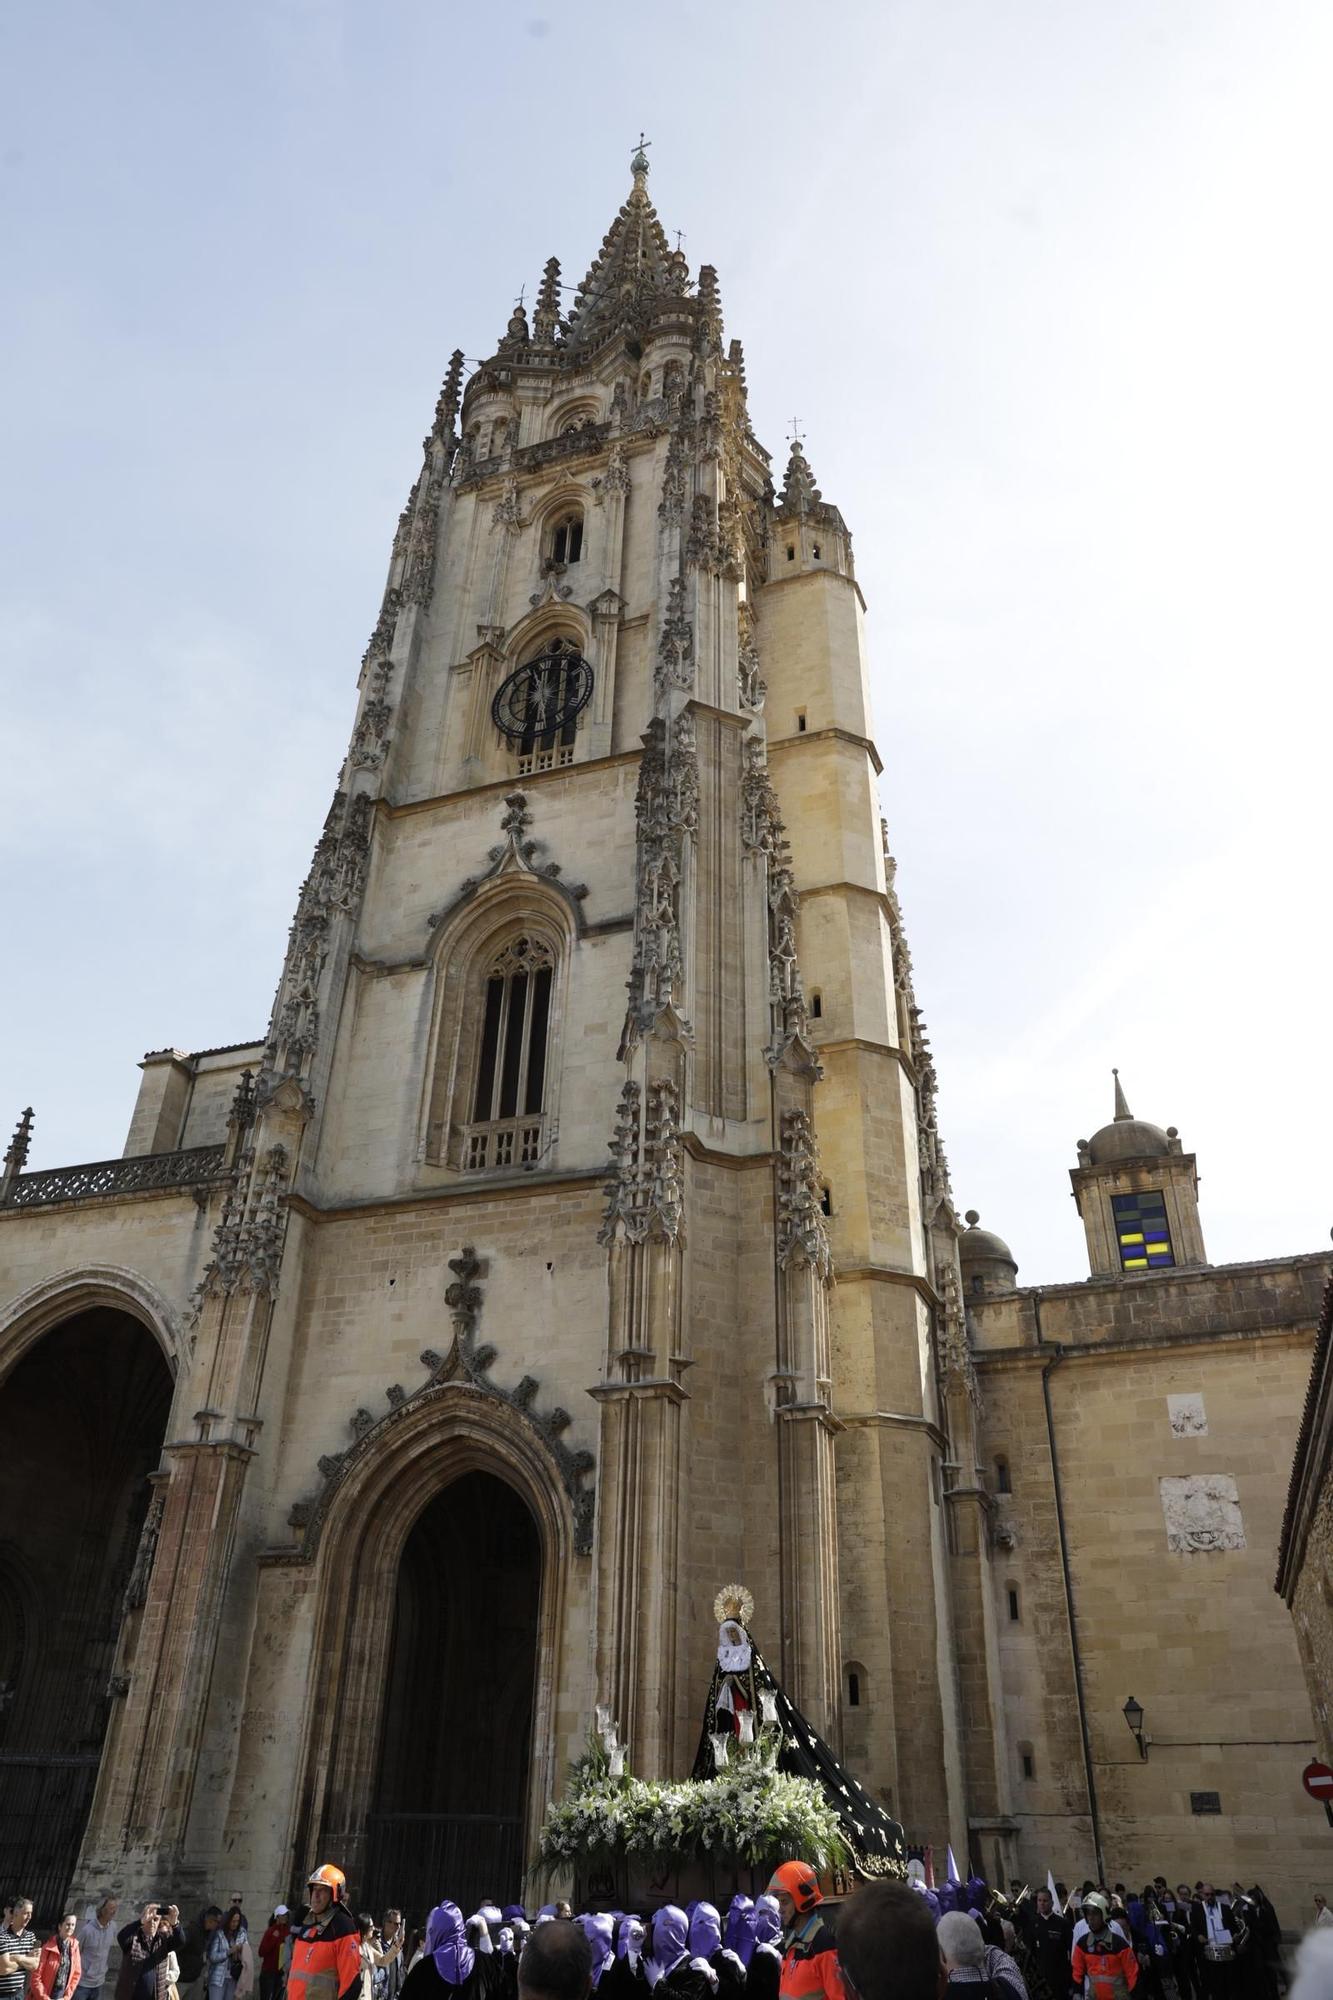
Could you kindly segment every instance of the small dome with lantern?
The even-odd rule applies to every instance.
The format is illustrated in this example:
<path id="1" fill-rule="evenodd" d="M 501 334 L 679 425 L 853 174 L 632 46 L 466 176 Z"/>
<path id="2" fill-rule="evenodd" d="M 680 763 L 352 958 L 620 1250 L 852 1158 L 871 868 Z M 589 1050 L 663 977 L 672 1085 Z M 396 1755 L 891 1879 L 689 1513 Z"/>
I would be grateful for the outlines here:
<path id="1" fill-rule="evenodd" d="M 1017 1270 L 1016 1261 L 1007 1243 L 996 1233 L 979 1227 L 979 1213 L 970 1208 L 965 1215 L 966 1228 L 960 1235 L 958 1241 L 965 1293 L 974 1296 L 990 1296 L 1014 1290 Z"/>
<path id="2" fill-rule="evenodd" d="M 1079 1141 L 1080 1164 L 1103 1166 L 1123 1161 L 1162 1158 L 1182 1150 L 1176 1128 L 1163 1129 L 1148 1121 L 1135 1118 L 1129 1109 L 1117 1070 L 1112 1071 L 1115 1083 L 1113 1120 L 1095 1133 L 1090 1141 Z"/>

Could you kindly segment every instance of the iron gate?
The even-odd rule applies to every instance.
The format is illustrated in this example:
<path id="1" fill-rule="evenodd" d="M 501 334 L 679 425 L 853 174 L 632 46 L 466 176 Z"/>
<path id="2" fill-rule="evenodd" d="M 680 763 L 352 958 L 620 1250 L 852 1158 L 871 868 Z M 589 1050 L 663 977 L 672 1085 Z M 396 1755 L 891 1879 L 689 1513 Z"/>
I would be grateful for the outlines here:
<path id="1" fill-rule="evenodd" d="M 92 1801 L 101 1753 L 20 1752 L 0 1750 L 0 1881 L 15 1892 L 32 1896 L 37 1925 L 54 1924 L 62 1913 Z"/>
<path id="2" fill-rule="evenodd" d="M 351 1886 L 357 1907 L 381 1915 L 389 1906 L 401 1908 L 408 1923 L 423 1923 L 430 1910 L 445 1897 L 457 1903 L 467 1915 L 489 1896 L 501 1904 L 522 1899 L 523 1839 L 521 1819 L 482 1814 L 372 1813 L 367 1820 L 367 1862 L 364 1884 Z"/>

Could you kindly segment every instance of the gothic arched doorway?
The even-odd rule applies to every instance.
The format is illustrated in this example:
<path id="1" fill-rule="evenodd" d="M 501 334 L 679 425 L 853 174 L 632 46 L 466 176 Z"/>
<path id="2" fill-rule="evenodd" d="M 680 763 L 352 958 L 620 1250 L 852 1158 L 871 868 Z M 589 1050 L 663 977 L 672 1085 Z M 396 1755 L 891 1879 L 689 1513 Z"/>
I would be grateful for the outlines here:
<path id="1" fill-rule="evenodd" d="M 156 1339 L 139 1320 L 121 1310 L 99 1305 L 58 1324 L 31 1346 L 0 1384 L 0 1627 L 0 1880 L 24 1884 L 42 1920 L 60 1915 L 89 1811 L 113 1698 L 109 1690 L 127 1591 L 150 1498 L 148 1476 L 158 1465 L 172 1397 L 172 1376 Z"/>
<path id="2" fill-rule="evenodd" d="M 425 1506 L 407 1536 L 398 1570 L 377 1776 L 369 1822 L 364 1906 L 377 1911 L 396 1904 L 419 1920 L 445 1895 L 471 1912 L 488 1896 L 502 1903 L 521 1898 L 542 1580 L 541 1544 L 534 1516 L 512 1485 L 476 1469 L 456 1478 Z"/>

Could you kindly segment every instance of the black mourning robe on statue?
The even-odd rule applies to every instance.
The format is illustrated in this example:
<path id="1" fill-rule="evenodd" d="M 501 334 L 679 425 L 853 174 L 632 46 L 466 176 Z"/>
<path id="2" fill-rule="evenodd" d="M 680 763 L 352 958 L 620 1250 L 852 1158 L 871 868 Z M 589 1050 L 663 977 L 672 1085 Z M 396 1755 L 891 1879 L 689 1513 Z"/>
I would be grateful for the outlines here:
<path id="1" fill-rule="evenodd" d="M 908 1855 L 902 1827 L 848 1773 L 779 1686 L 747 1633 L 748 1664 L 736 1670 L 722 1664 L 727 1652 L 721 1648 L 710 1683 L 702 1731 L 691 1777 L 704 1780 L 718 1774 L 712 1738 L 717 1734 L 738 1738 L 741 1713 L 750 1710 L 756 1737 L 764 1728 L 764 1698 L 767 1694 L 782 1737 L 776 1763 L 783 1773 L 817 1782 L 838 1817 L 855 1872 L 864 1877 L 903 1876 Z M 738 1660 L 741 1651 L 730 1648 L 729 1657 Z"/>

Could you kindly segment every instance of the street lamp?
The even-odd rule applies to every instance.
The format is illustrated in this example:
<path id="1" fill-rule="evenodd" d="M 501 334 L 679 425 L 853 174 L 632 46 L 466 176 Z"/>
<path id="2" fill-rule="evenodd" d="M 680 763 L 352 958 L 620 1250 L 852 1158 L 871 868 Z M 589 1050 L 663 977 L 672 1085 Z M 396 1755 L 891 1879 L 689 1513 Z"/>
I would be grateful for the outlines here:
<path id="1" fill-rule="evenodd" d="M 1127 1724 L 1137 1743 L 1141 1759 L 1147 1762 L 1148 1756 L 1147 1740 L 1143 1732 L 1144 1711 L 1142 1705 L 1131 1696 L 1125 1702 L 1122 1712 Z"/>

